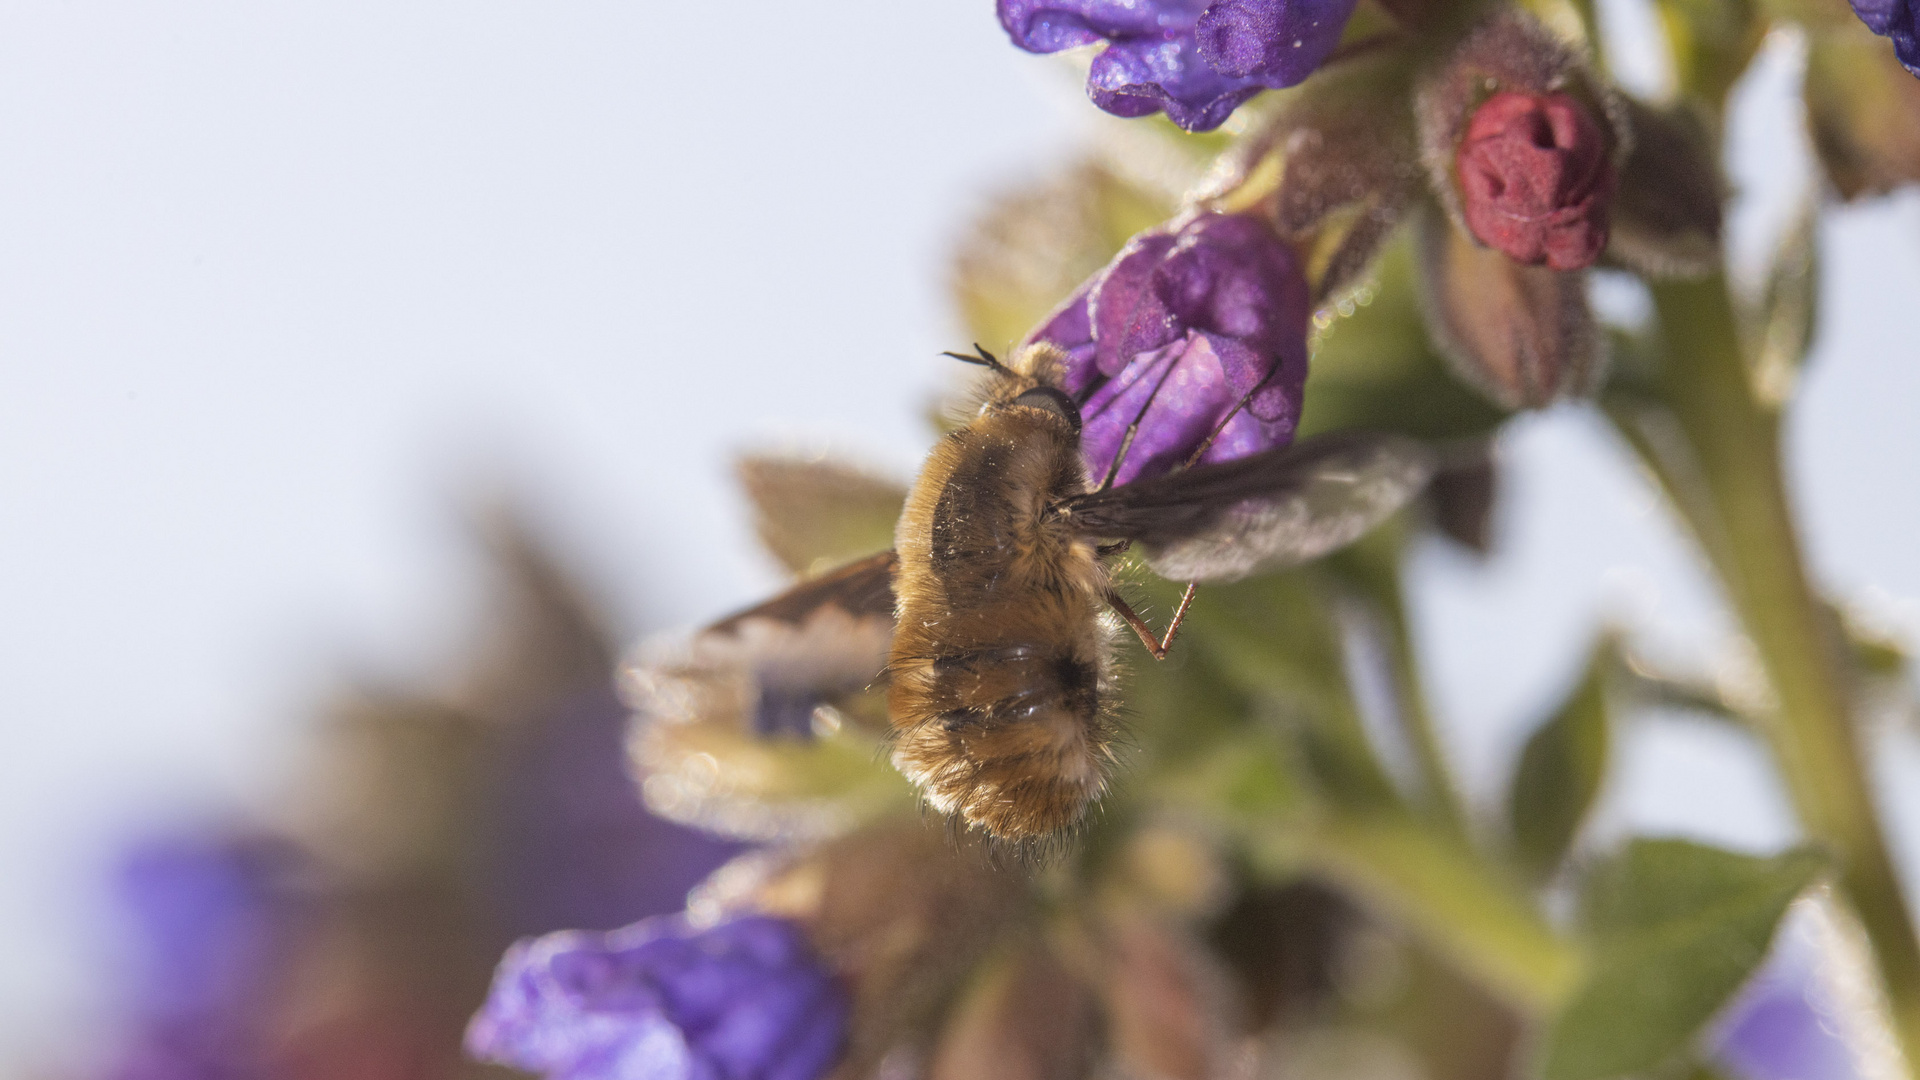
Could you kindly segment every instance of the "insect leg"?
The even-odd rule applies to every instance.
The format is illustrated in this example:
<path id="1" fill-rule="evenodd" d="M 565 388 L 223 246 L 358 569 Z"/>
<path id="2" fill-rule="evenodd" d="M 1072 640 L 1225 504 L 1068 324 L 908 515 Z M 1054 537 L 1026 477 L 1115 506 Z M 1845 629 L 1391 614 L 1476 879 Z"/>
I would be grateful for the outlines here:
<path id="1" fill-rule="evenodd" d="M 1241 397 L 1234 407 L 1214 428 L 1207 438 L 1189 457 L 1183 467 L 1190 468 L 1207 452 L 1224 431 L 1225 427 L 1244 409 L 1249 405 L 1252 397 L 1269 382 L 1280 369 L 1277 363 L 1262 380 Z"/>
<path id="2" fill-rule="evenodd" d="M 1150 653 L 1157 660 L 1165 659 L 1195 595 L 1198 583 L 1189 583 L 1164 637 L 1156 638 L 1149 626 L 1117 592 L 1109 591 L 1105 600 L 1136 634 Z"/>
<path id="3" fill-rule="evenodd" d="M 1103 491 L 1111 487 L 1131 447 L 1146 413 L 1177 365 L 1177 362 L 1168 364 L 1125 432 L 1120 446 L 1108 468 L 1097 490 Z"/>

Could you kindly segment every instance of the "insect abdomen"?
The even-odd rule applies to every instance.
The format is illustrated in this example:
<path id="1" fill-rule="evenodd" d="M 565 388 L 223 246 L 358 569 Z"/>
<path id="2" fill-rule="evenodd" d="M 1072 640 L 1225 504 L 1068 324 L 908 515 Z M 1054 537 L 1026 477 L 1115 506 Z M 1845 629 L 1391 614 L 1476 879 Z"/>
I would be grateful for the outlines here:
<path id="1" fill-rule="evenodd" d="M 1072 434 L 1045 417 L 987 416 L 939 446 L 911 495 L 899 531 L 899 622 L 890 657 L 890 714 L 897 735 L 894 764 L 922 788 L 930 804 L 1004 838 L 1023 839 L 1053 834 L 1076 823 L 1104 787 L 1111 737 L 1104 710 L 1110 652 L 1103 617 L 1104 578 L 1092 548 L 1047 519 L 1046 508 L 1085 485 Z"/>

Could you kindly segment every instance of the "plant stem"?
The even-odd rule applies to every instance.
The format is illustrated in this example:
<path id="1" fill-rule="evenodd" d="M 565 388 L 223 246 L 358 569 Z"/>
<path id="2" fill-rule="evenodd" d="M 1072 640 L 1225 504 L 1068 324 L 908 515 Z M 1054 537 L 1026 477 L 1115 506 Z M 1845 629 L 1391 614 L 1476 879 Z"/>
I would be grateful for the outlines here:
<path id="1" fill-rule="evenodd" d="M 1653 289 L 1664 341 L 1658 393 L 1681 440 L 1663 439 L 1656 416 L 1612 403 L 1609 411 L 1651 464 L 1694 529 L 1756 647 L 1778 703 L 1764 729 L 1805 830 L 1830 846 L 1839 862 L 1839 880 L 1872 943 L 1897 1031 L 1909 1062 L 1920 1062 L 1920 945 L 1878 817 L 1855 723 L 1845 657 L 1830 616 L 1807 578 L 1783 479 L 1778 416 L 1755 395 L 1739 345 L 1732 304 L 1723 276 L 1657 285 Z"/>

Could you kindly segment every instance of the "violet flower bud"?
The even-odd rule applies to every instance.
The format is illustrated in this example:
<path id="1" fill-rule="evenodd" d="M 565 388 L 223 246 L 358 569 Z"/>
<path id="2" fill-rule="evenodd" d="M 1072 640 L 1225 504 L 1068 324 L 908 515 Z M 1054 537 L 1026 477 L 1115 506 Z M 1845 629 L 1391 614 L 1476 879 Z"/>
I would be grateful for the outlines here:
<path id="1" fill-rule="evenodd" d="M 697 932 L 679 917 L 654 918 L 606 934 L 566 930 L 515 944 L 502 960 L 488 998 L 467 1029 L 466 1047 L 475 1058 L 541 1073 L 552 1080 L 816 1080 L 834 1065 L 845 1041 L 849 998 L 836 976 L 825 969 L 797 925 L 784 919 L 749 915 Z"/>
<path id="2" fill-rule="evenodd" d="M 1910 0 L 1851 0 L 1854 11 L 1866 26 L 1876 34 L 1887 37 L 1893 42 L 1896 58 L 1910 72 L 1920 77 L 1920 9 Z"/>
<path id="3" fill-rule="evenodd" d="M 1473 114 L 1456 157 L 1463 212 L 1470 231 L 1482 242 L 1527 265 L 1547 265 L 1558 271 L 1590 266 L 1605 248 L 1608 236 L 1608 208 L 1615 182 L 1605 134 L 1585 108 L 1569 94 L 1503 91 L 1490 96 Z"/>
<path id="4" fill-rule="evenodd" d="M 1307 369 L 1308 288 L 1295 255 L 1260 218 L 1207 213 L 1172 231 L 1154 230 L 1134 238 L 1103 271 L 1086 283 L 1028 342 L 1054 345 L 1064 352 L 1063 383 L 1083 413 L 1082 452 L 1096 484 L 1112 472 L 1115 483 L 1161 474 L 1184 465 L 1199 451 L 1201 463 L 1230 460 L 1290 443 L 1297 425 Z"/>
<path id="5" fill-rule="evenodd" d="M 1051 53 L 1104 40 L 1108 47 L 1094 59 L 1088 78 L 1088 92 L 1098 107 L 1117 116 L 1136 117 L 1163 110 L 1174 123 L 1189 131 L 1209 131 L 1221 125 L 1237 106 L 1264 89 L 1294 86 L 1314 71 L 1336 47 L 1356 0 L 1102 0 L 996 0 L 1000 21 L 1018 47 L 1034 53 Z"/>

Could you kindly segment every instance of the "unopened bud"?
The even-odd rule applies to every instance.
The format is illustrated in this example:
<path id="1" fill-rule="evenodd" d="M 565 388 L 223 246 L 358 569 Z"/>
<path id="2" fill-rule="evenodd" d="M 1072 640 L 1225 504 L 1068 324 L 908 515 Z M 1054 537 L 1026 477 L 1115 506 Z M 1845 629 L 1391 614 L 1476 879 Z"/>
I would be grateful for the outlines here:
<path id="1" fill-rule="evenodd" d="M 1468 36 L 1451 57 L 1421 84 L 1417 99 L 1421 152 L 1434 192 L 1457 224 L 1481 242 L 1522 263 L 1568 270 L 1589 267 L 1605 248 L 1616 172 L 1628 146 L 1626 123 L 1618 100 L 1567 48 L 1533 18 L 1514 9 L 1504 9 Z"/>
<path id="2" fill-rule="evenodd" d="M 1502 90 L 1483 102 L 1472 116 L 1456 159 L 1464 218 L 1476 238 L 1520 263 L 1570 270 L 1590 266 L 1605 247 L 1614 177 L 1601 129 L 1581 103 L 1565 93 L 1538 94 Z"/>
<path id="3" fill-rule="evenodd" d="M 1479 246 L 1437 214 L 1430 214 L 1422 230 L 1423 293 L 1430 331 L 1457 374 L 1506 409 L 1539 408 L 1564 396 L 1582 394 L 1595 384 L 1603 353 L 1587 300 L 1585 274 L 1522 265 L 1498 252 Z"/>

